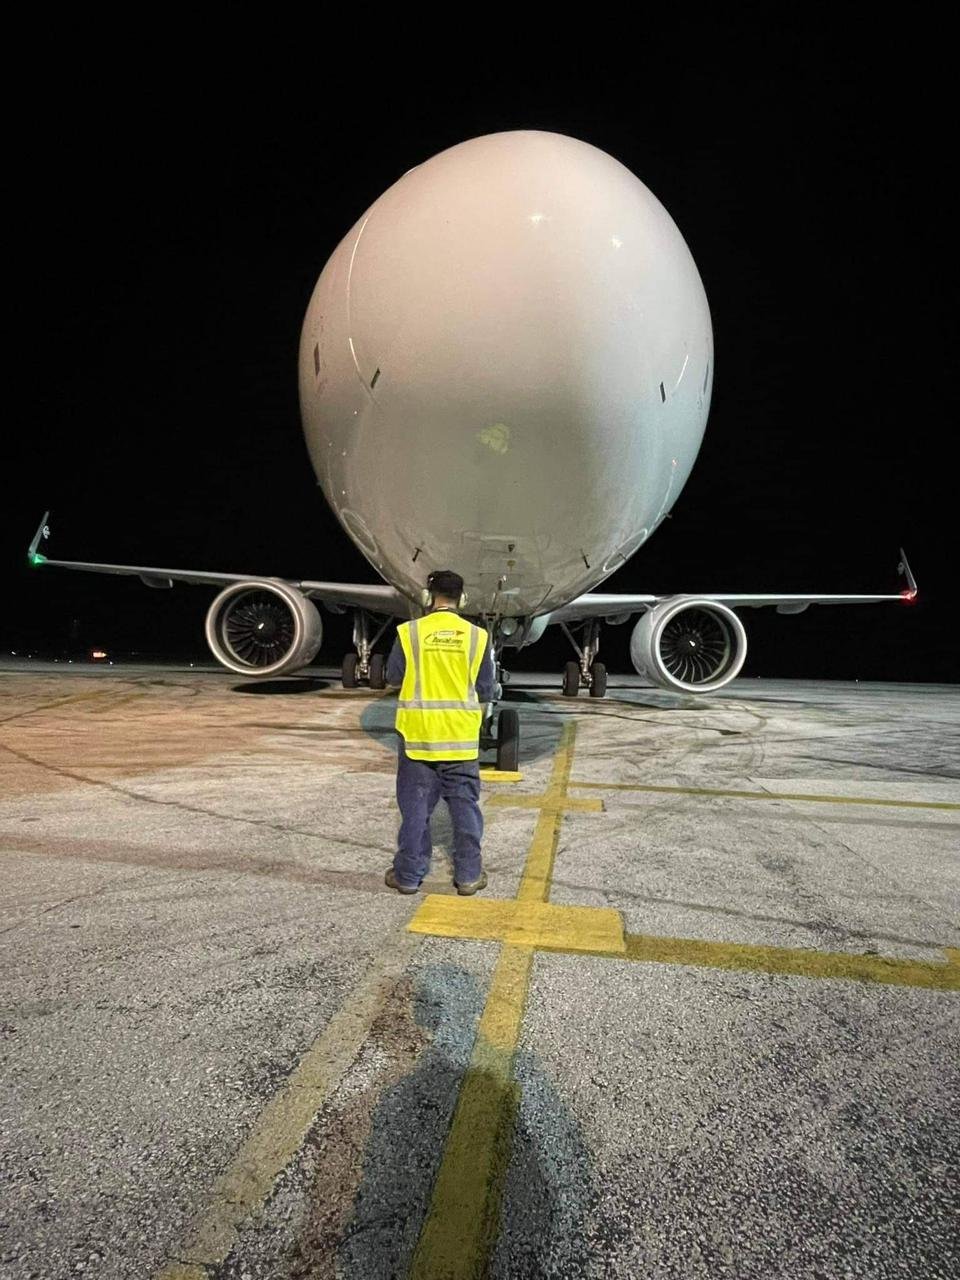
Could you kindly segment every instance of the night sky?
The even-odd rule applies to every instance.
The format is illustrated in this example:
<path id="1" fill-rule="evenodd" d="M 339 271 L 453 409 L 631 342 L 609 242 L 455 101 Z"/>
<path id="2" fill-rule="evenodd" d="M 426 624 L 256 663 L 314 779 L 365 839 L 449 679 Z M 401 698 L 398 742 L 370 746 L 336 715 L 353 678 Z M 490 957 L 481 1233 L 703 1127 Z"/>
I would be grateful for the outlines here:
<path id="1" fill-rule="evenodd" d="M 280 51 L 253 41 L 232 57 L 211 37 L 171 43 L 154 61 L 108 55 L 88 32 L 37 60 L 12 144 L 14 230 L 7 244 L 12 289 L 12 394 L 3 436 L 0 650 L 60 654 L 102 644 L 114 653 L 205 661 L 202 620 L 214 593 L 201 587 L 152 592 L 134 580 L 27 569 L 24 552 L 42 513 L 53 509 L 48 555 L 281 576 L 374 581 L 374 572 L 341 531 L 314 481 L 299 424 L 296 371 L 299 326 L 324 262 L 359 215 L 406 170 L 467 137 L 519 127 L 565 132 L 609 152 L 639 176 L 668 208 L 695 256 L 711 306 L 716 347 L 714 398 L 703 449 L 670 519 L 604 590 L 894 591 L 901 543 L 921 584 L 918 604 L 742 614 L 751 644 L 744 675 L 909 680 L 957 680 L 956 499 L 947 459 L 953 443 L 956 330 L 942 207 L 950 154 L 936 56 L 898 31 L 846 32 L 730 30 L 695 47 L 671 36 L 616 67 L 597 64 L 589 50 L 504 59 L 458 35 L 455 54 L 368 58 L 339 40 Z M 513 665 L 559 671 L 569 652 L 555 632 Z M 321 663 L 339 663 L 347 641 L 347 621 L 326 615 Z M 606 629 L 603 653 L 612 672 L 629 670 L 628 628 Z"/>

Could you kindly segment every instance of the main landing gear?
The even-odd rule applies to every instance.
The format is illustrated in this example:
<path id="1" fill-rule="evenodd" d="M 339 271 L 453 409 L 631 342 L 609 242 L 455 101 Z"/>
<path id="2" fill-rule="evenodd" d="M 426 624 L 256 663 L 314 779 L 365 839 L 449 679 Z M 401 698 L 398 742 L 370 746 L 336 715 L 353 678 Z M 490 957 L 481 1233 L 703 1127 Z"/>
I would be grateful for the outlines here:
<path id="1" fill-rule="evenodd" d="M 373 690 L 386 689 L 386 659 L 384 655 L 373 651 L 375 645 L 387 629 L 391 619 L 386 620 L 371 640 L 370 635 L 373 622 L 372 616 L 363 610 L 356 610 L 354 617 L 353 640 L 357 652 L 349 652 L 343 657 L 341 677 L 343 688 L 355 688 L 366 683 Z"/>
<path id="2" fill-rule="evenodd" d="M 588 688 L 591 697 L 602 698 L 607 694 L 607 674 L 605 665 L 596 658 L 599 650 L 600 624 L 599 620 L 593 619 L 586 623 L 583 630 L 583 645 L 578 644 L 572 633 L 565 623 L 559 624 L 579 656 L 579 661 L 570 661 L 565 664 L 562 687 L 563 695 L 567 697 L 577 697 L 582 686 Z"/>

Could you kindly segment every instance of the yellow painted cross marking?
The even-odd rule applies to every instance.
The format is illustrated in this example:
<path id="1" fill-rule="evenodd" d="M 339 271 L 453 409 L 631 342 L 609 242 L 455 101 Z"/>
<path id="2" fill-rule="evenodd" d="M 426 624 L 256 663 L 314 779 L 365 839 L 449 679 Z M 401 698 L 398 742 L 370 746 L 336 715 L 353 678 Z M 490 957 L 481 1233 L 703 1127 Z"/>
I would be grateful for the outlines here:
<path id="1" fill-rule="evenodd" d="M 827 979 L 842 979 L 945 990 L 960 990 L 960 950 L 945 948 L 947 964 L 842 952 L 830 953 L 804 949 L 638 935 L 624 935 L 621 913 L 609 908 L 566 907 L 545 903 L 522 903 L 517 900 L 471 899 L 466 901 L 447 895 L 429 895 L 411 921 L 409 930 L 439 936 L 522 944 L 544 951 L 594 955 L 614 959 Z"/>
<path id="2" fill-rule="evenodd" d="M 409 923 L 408 930 L 438 936 L 500 941 L 509 944 L 607 954 L 626 954 L 621 912 L 611 909 L 554 905 L 544 902 L 471 898 L 466 899 L 445 895 L 429 895 Z"/>
<path id="3" fill-rule="evenodd" d="M 568 785 L 582 789 L 615 790 L 757 800 L 787 800 L 819 803 L 901 807 L 925 809 L 960 811 L 960 802 L 905 800 L 888 798 L 824 795 L 800 793 L 776 793 L 772 792 L 644 784 L 608 783 L 588 781 L 572 781 Z"/>

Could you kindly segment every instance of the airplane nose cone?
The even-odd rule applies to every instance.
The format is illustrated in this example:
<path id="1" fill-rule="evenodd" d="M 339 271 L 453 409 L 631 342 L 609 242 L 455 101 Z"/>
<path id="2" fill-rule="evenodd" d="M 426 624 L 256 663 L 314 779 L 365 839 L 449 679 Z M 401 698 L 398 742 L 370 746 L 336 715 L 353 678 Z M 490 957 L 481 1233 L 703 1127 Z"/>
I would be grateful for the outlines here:
<path id="1" fill-rule="evenodd" d="M 390 423 L 383 440 L 398 480 L 408 471 L 422 475 L 426 455 L 450 496 L 450 515 L 460 516 L 475 504 L 476 473 L 512 477 L 512 506 L 519 474 L 535 507 L 549 494 L 562 508 L 590 493 L 591 502 L 616 504 L 624 468 L 644 487 L 661 467 L 658 434 L 643 426 L 644 405 L 654 417 L 663 412 L 663 398 L 684 375 L 692 388 L 701 386 L 710 343 L 709 314 L 696 266 L 676 226 L 656 197 L 618 161 L 586 143 L 559 135 L 532 131 L 490 135 L 449 149 L 407 174 L 370 209 L 354 248 L 349 274 L 350 338 L 359 376 L 376 407 Z M 497 491 L 496 483 L 481 485 L 488 495 Z M 702 418 L 689 426 L 702 434 Z"/>
<path id="2" fill-rule="evenodd" d="M 687 351 L 675 350 L 678 326 L 685 341 L 697 344 L 698 379 L 702 379 L 709 327 L 703 290 L 693 259 L 669 214 L 644 184 L 612 157 L 578 140 L 550 133 L 529 131 L 489 135 L 449 149 L 408 173 L 369 210 L 353 250 L 347 283 L 351 343 L 360 378 L 378 404 L 413 424 L 435 416 L 438 388 L 446 405 L 445 430 L 458 446 L 479 444 L 490 457 L 506 458 L 533 433 L 537 449 L 548 441 L 615 438 L 628 421 L 634 428 L 639 403 L 661 404 L 660 387 L 674 387 Z"/>
<path id="3" fill-rule="evenodd" d="M 308 444 L 323 490 L 359 546 L 413 585 L 413 554 L 469 559 L 469 547 L 479 546 L 477 572 L 485 573 L 486 537 L 516 542 L 518 558 L 546 585 L 609 573 L 614 553 L 645 538 L 684 484 L 702 438 L 709 398 L 712 333 L 706 297 L 692 256 L 670 215 L 644 184 L 610 155 L 575 139 L 547 132 L 518 131 L 473 139 L 435 156 L 404 175 L 364 215 L 327 264 L 310 303 L 301 340 L 301 401 Z M 497 552 L 498 573 L 515 571 Z M 371 535 L 358 538 L 358 513 Z"/>

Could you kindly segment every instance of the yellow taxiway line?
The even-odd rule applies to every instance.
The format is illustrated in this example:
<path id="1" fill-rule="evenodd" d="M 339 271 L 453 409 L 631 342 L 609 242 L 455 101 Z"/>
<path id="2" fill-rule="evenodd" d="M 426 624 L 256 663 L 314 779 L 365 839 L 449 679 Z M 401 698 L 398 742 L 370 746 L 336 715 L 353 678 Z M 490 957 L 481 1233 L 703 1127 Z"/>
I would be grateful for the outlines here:
<path id="1" fill-rule="evenodd" d="M 518 900 L 525 902 L 546 902 L 548 898 L 562 815 L 568 803 L 567 790 L 572 764 L 576 725 L 571 721 L 563 728 L 546 791 L 541 797 L 510 797 L 514 801 L 528 799 L 535 800 L 540 811 L 517 894 Z"/>
<path id="2" fill-rule="evenodd" d="M 960 949 L 944 948 L 946 963 L 895 959 L 872 954 L 832 953 L 796 948 L 788 948 L 627 934 L 625 938 L 625 953 L 614 950 L 604 953 L 610 958 L 682 966 L 701 967 L 818 979 L 840 979 L 960 992 Z M 579 946 L 553 947 L 548 945 L 541 949 L 581 954 L 585 948 Z"/>
<path id="3" fill-rule="evenodd" d="M 643 784 L 609 783 L 573 780 L 568 785 L 582 789 L 625 791 L 660 794 L 668 794 L 770 801 L 782 800 L 818 803 L 900 807 L 907 808 L 960 811 L 960 803 L 941 801 L 925 801 L 888 798 L 774 792 Z M 518 798 L 511 801 L 504 799 L 501 803 L 517 803 Z"/>
<path id="4" fill-rule="evenodd" d="M 533 949 L 505 944 L 499 956 L 468 1067 L 462 1083 L 428 1209 L 408 1274 L 409 1280 L 480 1280 L 497 1234 L 503 1181 L 510 1158 L 513 1131 L 520 1093 L 512 1071 L 527 994 Z"/>
<path id="5" fill-rule="evenodd" d="M 547 900 L 575 742 L 575 723 L 564 726 L 516 898 L 512 904 L 473 900 L 470 919 L 490 926 L 497 917 L 505 927 L 503 945 L 480 1022 L 470 1063 L 462 1085 L 427 1212 L 409 1273 L 409 1280 L 480 1280 L 497 1232 L 503 1179 L 509 1162 L 519 1090 L 512 1074 L 528 987 L 534 947 L 513 942 L 517 929 L 528 928 L 532 937 L 538 929 L 558 935 L 557 916 L 551 915 Z M 407 927 L 419 933 L 430 920 L 448 924 L 459 916 L 460 903 L 440 908 L 429 895 Z M 583 921 L 583 908 L 567 920 Z M 540 924 L 523 926 L 523 917 Z M 508 907 L 513 915 L 500 914 Z"/>

